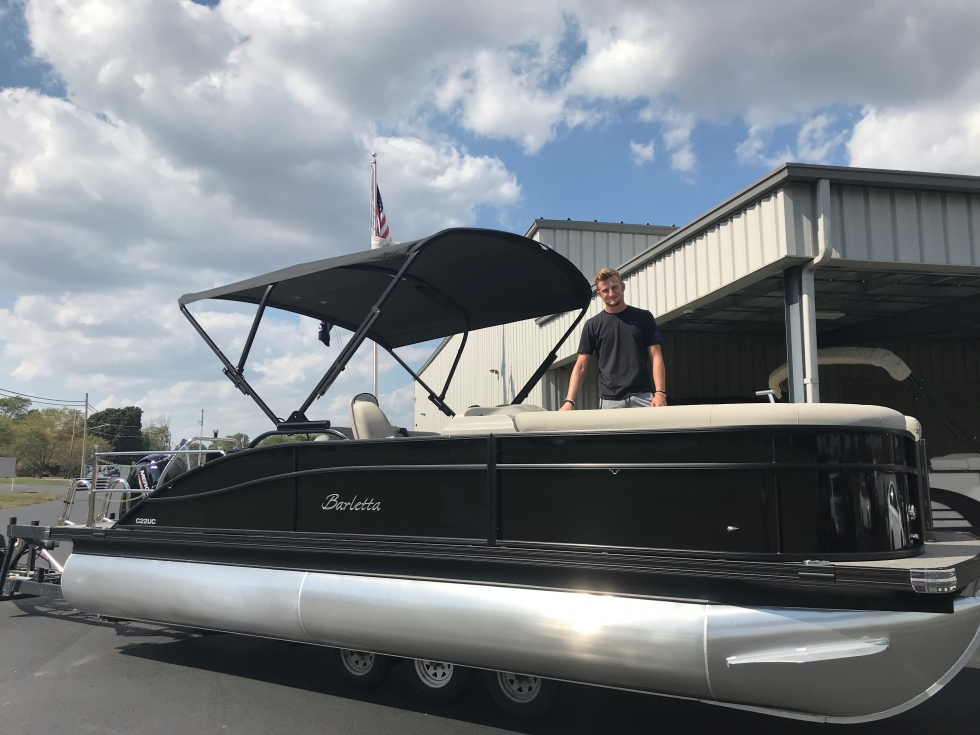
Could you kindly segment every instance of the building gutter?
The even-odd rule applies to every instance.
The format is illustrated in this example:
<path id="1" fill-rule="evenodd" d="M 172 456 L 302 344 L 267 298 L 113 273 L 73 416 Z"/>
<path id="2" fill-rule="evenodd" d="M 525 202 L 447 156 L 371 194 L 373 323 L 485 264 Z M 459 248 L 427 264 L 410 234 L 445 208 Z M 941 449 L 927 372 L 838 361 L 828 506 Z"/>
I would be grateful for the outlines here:
<path id="1" fill-rule="evenodd" d="M 830 244 L 830 212 L 831 208 L 830 179 L 824 178 L 817 181 L 816 213 L 817 217 L 817 252 L 812 261 L 803 267 L 800 298 L 801 304 L 802 332 L 804 347 L 804 387 L 805 403 L 820 403 L 819 390 L 819 376 L 817 335 L 815 310 L 815 271 L 830 260 L 833 250 Z"/>

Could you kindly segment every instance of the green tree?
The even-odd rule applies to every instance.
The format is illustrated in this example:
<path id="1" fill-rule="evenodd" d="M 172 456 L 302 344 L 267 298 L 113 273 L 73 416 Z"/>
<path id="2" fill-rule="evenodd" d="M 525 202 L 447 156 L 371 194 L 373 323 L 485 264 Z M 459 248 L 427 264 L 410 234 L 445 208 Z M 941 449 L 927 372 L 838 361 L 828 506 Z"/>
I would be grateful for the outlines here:
<path id="1" fill-rule="evenodd" d="M 0 398 L 0 416 L 8 418 L 18 423 L 27 413 L 30 410 L 32 403 L 29 399 L 17 396 L 5 396 Z"/>
<path id="2" fill-rule="evenodd" d="M 5 416 L 0 416 L 0 456 L 8 456 L 13 450 L 13 445 L 15 441 L 15 434 L 16 426 L 12 420 Z"/>
<path id="3" fill-rule="evenodd" d="M 81 442 L 84 419 L 82 412 L 76 409 L 62 408 L 64 409 L 46 409 L 41 412 L 45 429 L 54 446 L 49 468 L 52 473 L 67 477 L 79 471 L 81 460 Z"/>
<path id="4" fill-rule="evenodd" d="M 88 430 L 92 434 L 111 443 L 116 451 L 140 451 L 146 448 L 142 431 L 142 409 L 136 406 L 128 406 L 121 408 L 109 408 L 92 414 L 88 420 Z"/>
<path id="5" fill-rule="evenodd" d="M 20 428 L 16 448 L 18 455 L 18 463 L 27 473 L 39 477 L 47 467 L 50 460 L 53 449 L 52 443 L 43 428 L 36 426 L 25 426 Z"/>
<path id="6" fill-rule="evenodd" d="M 167 415 L 162 415 L 149 420 L 148 426 L 142 430 L 142 434 L 146 450 L 167 450 L 171 449 L 172 437 L 170 429 L 171 416 Z"/>

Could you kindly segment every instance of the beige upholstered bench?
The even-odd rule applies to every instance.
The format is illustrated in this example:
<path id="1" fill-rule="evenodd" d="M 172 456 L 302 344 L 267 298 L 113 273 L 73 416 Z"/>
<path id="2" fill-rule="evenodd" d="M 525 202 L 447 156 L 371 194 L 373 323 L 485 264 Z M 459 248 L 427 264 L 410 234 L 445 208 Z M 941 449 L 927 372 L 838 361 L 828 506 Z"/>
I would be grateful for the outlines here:
<path id="1" fill-rule="evenodd" d="M 606 410 L 547 411 L 536 406 L 473 407 L 454 417 L 441 433 L 447 435 L 495 434 L 521 432 L 566 432 L 660 430 L 763 426 L 853 426 L 907 430 L 917 435 L 918 422 L 888 408 L 878 406 L 828 403 L 816 404 L 781 404 L 759 403 L 676 406 Z"/>

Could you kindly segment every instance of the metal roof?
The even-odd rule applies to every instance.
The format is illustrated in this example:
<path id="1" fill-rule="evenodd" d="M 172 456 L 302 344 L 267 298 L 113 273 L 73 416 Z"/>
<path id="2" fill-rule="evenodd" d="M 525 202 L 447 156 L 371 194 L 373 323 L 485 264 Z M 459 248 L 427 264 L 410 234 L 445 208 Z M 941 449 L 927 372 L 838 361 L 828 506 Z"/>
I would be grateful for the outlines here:
<path id="1" fill-rule="evenodd" d="M 594 220 L 590 222 L 567 219 L 559 220 L 539 218 L 534 220 L 526 232 L 524 237 L 533 238 L 538 231 L 545 229 L 612 232 L 628 234 L 653 235 L 667 236 L 676 230 L 676 226 L 651 225 L 647 222 L 644 226 L 640 224 L 601 222 Z"/>
<path id="2" fill-rule="evenodd" d="M 656 245 L 622 264 L 619 270 L 625 275 L 637 270 L 656 258 L 702 233 L 766 196 L 793 183 L 814 183 L 822 179 L 829 179 L 831 185 L 874 187 L 980 194 L 980 177 L 975 176 L 818 165 L 812 164 L 786 163 L 678 229 Z"/>

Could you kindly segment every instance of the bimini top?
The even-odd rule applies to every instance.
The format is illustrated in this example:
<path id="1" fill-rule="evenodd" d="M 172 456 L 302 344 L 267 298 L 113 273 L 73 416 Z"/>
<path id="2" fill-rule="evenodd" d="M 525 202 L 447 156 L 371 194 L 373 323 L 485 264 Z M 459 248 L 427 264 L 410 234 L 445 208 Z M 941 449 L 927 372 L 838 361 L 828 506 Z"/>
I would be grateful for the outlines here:
<path id="1" fill-rule="evenodd" d="M 591 301 L 591 286 L 578 269 L 561 255 L 535 241 L 512 233 L 470 228 L 454 228 L 408 243 L 297 265 L 226 286 L 182 296 L 179 301 L 182 306 L 204 299 L 220 299 L 259 304 L 271 284 L 265 305 L 321 320 L 354 332 L 407 262 L 412 260 L 397 287 L 392 290 L 378 319 L 373 323 L 365 336 L 391 349 L 481 328 L 584 308 Z"/>

